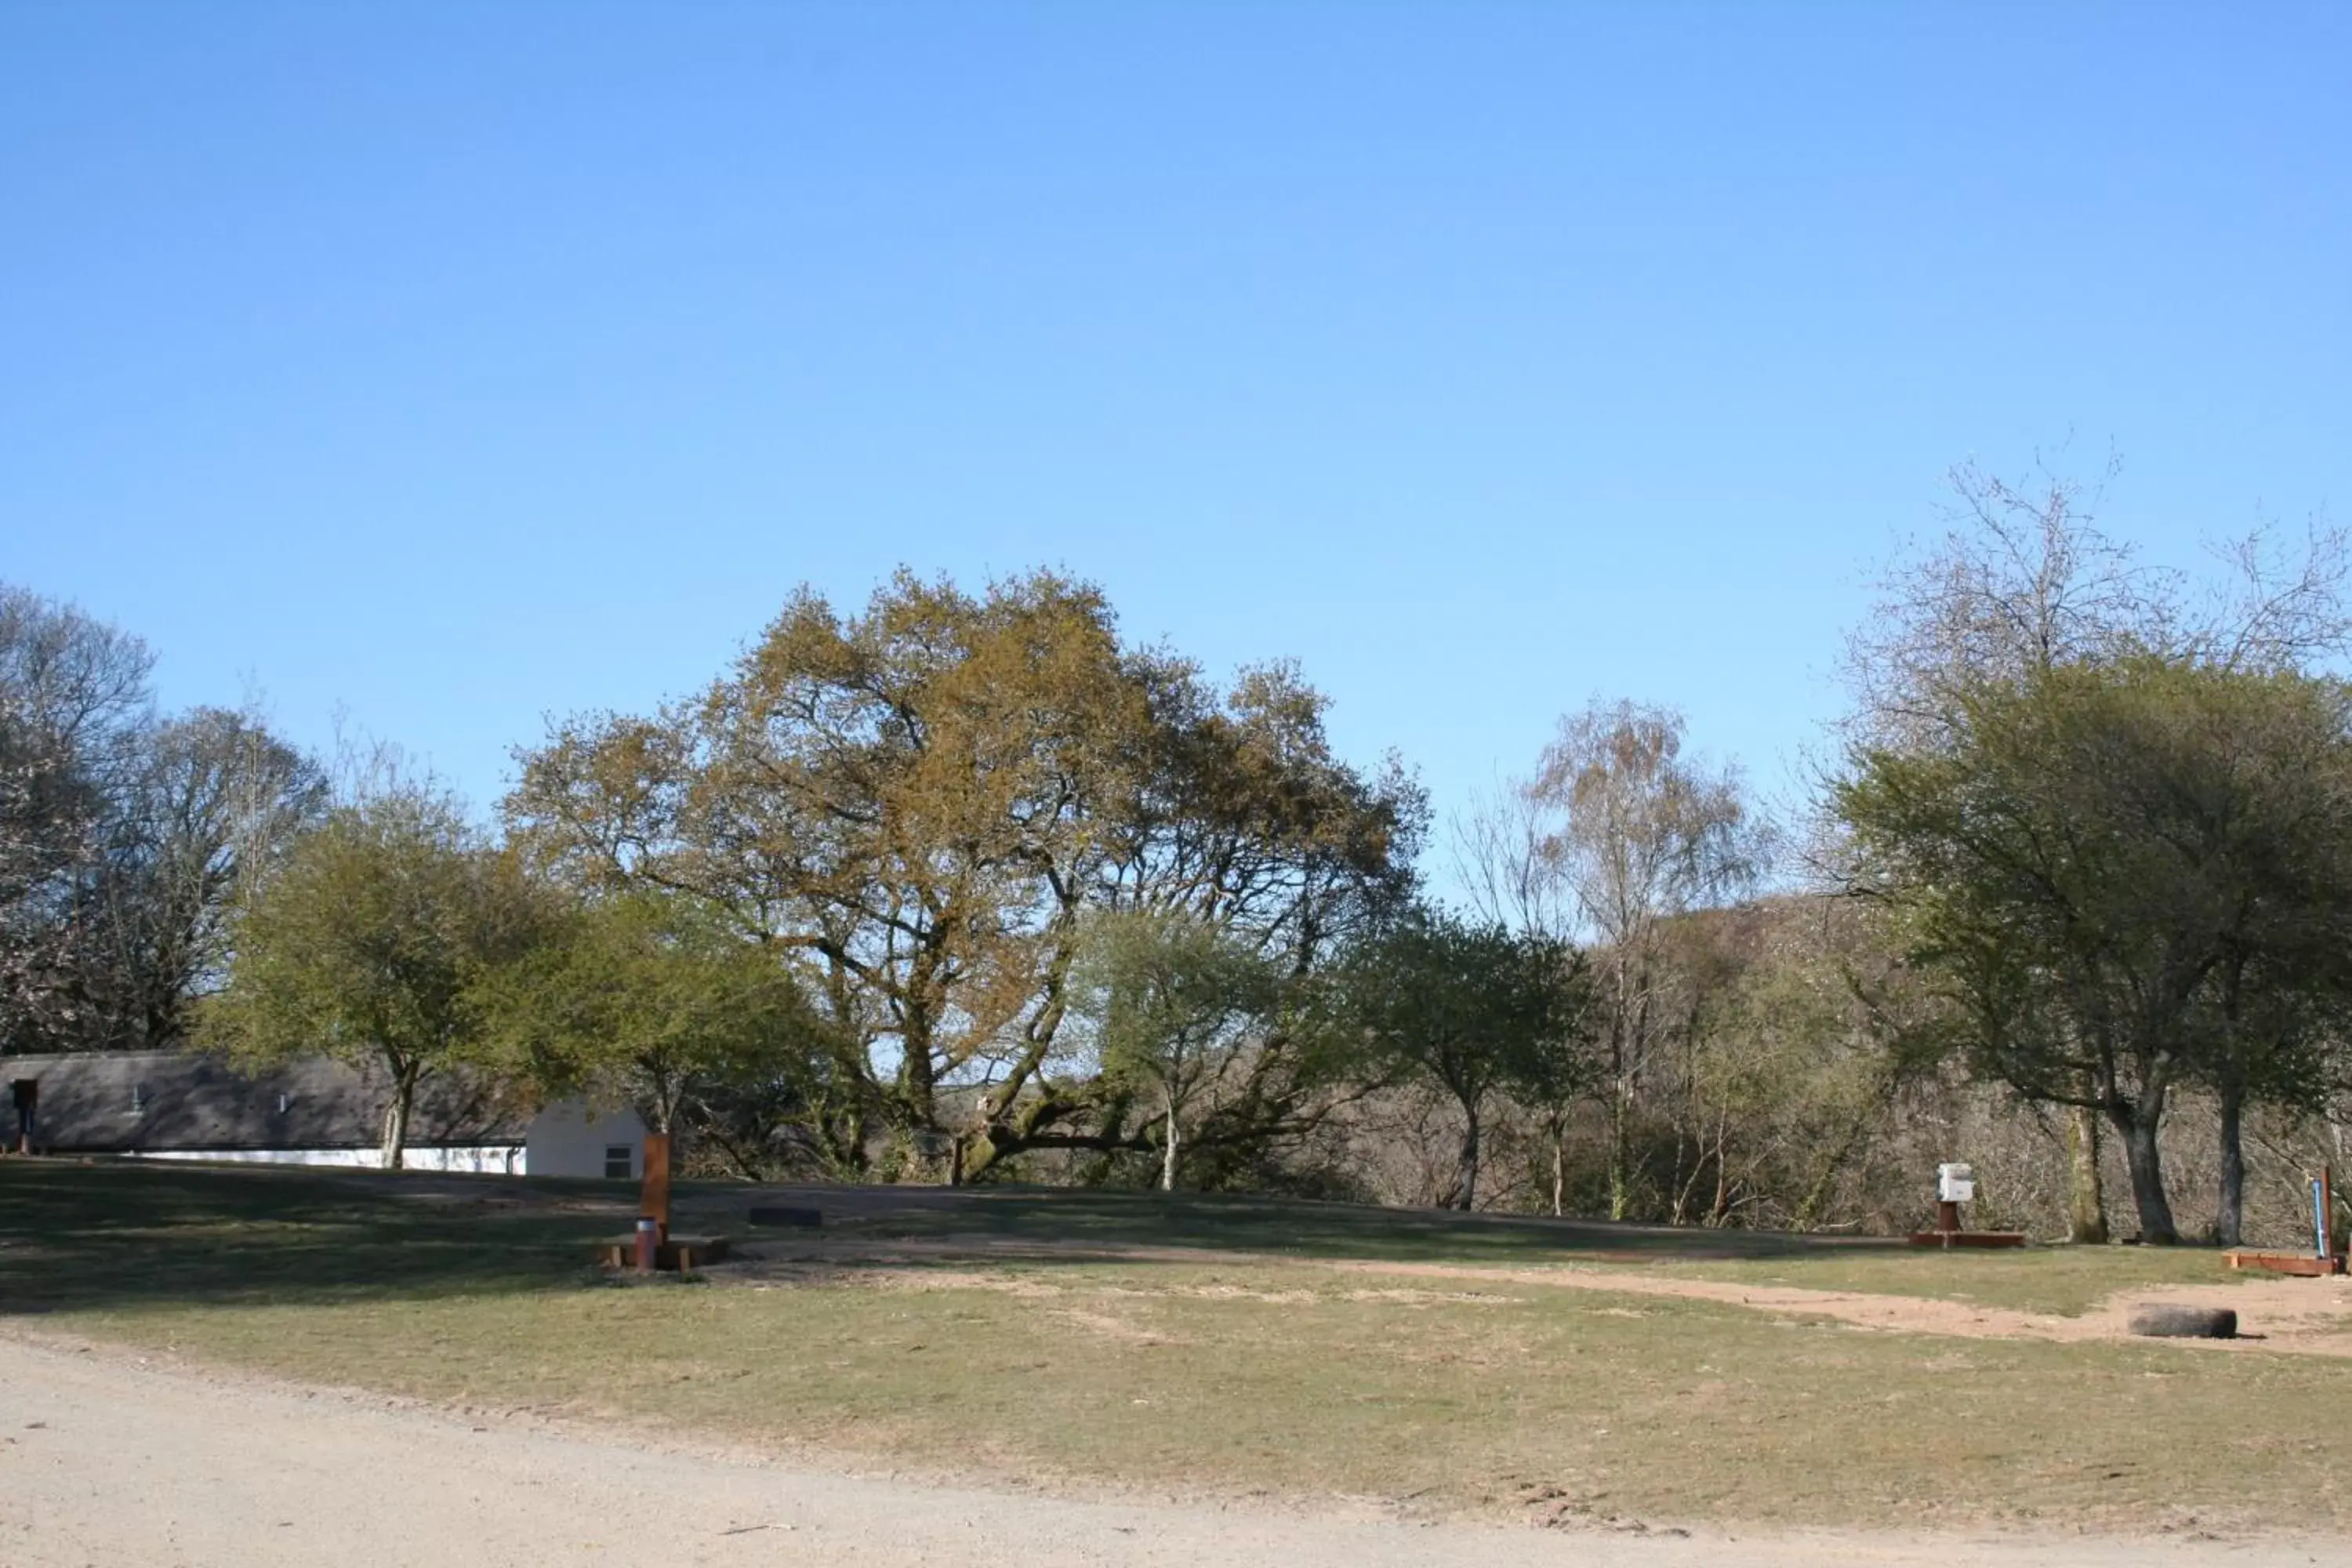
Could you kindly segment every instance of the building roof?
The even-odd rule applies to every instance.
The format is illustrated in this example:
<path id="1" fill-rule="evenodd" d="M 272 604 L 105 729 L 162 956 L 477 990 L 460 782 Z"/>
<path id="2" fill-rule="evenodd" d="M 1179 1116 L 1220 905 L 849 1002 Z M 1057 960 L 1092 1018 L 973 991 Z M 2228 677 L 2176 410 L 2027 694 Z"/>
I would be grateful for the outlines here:
<path id="1" fill-rule="evenodd" d="M 268 1069 L 241 1070 L 221 1058 L 178 1052 L 109 1052 L 0 1058 L 0 1083 L 29 1078 L 39 1082 L 36 1143 L 58 1153 L 373 1148 L 379 1144 L 389 1079 L 380 1068 L 361 1068 L 325 1058 L 300 1058 Z M 478 1079 L 445 1073 L 429 1078 L 419 1087 L 406 1142 L 413 1147 L 521 1143 L 530 1110 Z M 10 1100 L 0 1095 L 0 1119 L 12 1142 L 17 1127 Z"/>

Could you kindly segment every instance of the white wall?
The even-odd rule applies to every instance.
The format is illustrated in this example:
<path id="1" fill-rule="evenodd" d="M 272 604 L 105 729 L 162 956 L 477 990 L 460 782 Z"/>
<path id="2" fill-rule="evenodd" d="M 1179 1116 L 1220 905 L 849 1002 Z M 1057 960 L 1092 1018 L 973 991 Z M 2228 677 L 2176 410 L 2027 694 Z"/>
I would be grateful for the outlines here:
<path id="1" fill-rule="evenodd" d="M 259 1163 L 378 1169 L 382 1162 L 379 1149 L 313 1148 L 231 1151 L 132 1151 L 135 1158 L 224 1163 Z M 514 1143 L 462 1147 L 409 1147 L 403 1152 L 406 1169 L 508 1174 L 524 1174 L 524 1148 Z"/>
<path id="2" fill-rule="evenodd" d="M 577 1100 L 550 1103 L 534 1117 L 526 1131 L 524 1173 L 533 1176 L 604 1177 L 606 1151 L 612 1146 L 627 1145 L 630 1180 L 643 1179 L 643 1141 L 648 1130 L 634 1110 L 594 1111 Z"/>
<path id="3" fill-rule="evenodd" d="M 530 1122 L 523 1143 L 450 1147 L 410 1147 L 404 1152 L 406 1167 L 413 1170 L 604 1178 L 607 1148 L 627 1146 L 630 1181 L 643 1180 L 643 1141 L 648 1130 L 634 1110 L 595 1111 L 578 1100 L 549 1103 Z M 376 1168 L 381 1164 L 379 1150 L 372 1147 L 215 1151 L 139 1151 L 137 1158 Z"/>

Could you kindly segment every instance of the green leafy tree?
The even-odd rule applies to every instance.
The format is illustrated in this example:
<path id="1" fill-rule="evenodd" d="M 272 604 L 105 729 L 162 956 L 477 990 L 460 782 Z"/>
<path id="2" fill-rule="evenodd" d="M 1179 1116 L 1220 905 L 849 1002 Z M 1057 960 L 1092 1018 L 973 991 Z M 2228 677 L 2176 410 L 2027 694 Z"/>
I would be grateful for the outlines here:
<path id="1" fill-rule="evenodd" d="M 729 1091 L 782 1081 L 807 1096 L 824 1076 L 812 1065 L 824 1055 L 826 1027 L 791 973 L 736 928 L 676 895 L 629 892 L 584 901 L 562 911 L 529 948 L 478 974 L 469 997 L 495 1058 L 550 1094 L 574 1094 L 635 1104 L 659 1133 L 677 1133 L 688 1110 Z"/>
<path id="2" fill-rule="evenodd" d="M 1948 531 L 1892 565 L 1880 578 L 1875 603 L 1850 637 L 1843 669 L 1853 703 L 1842 726 L 1850 748 L 1892 752 L 1933 751 L 1961 739 L 1980 692 L 2020 689 L 2065 666 L 2105 665 L 2148 655 L 2202 667 L 2257 673 L 2293 671 L 2345 650 L 2352 624 L 2344 597 L 2347 539 L 2341 530 L 2314 530 L 2299 552 L 2281 549 L 2258 531 L 2227 549 L 2228 578 L 2207 585 L 2150 564 L 2095 524 L 2101 489 L 2046 469 L 2030 480 L 2012 480 L 1970 463 L 1953 471 Z M 2073 1235 L 2080 1242 L 2107 1239 L 2097 1091 L 2086 1078 L 2067 1096 Z"/>
<path id="3" fill-rule="evenodd" d="M 1575 1074 L 1574 1055 L 1588 1012 L 1589 990 L 1573 950 L 1553 939 L 1468 921 L 1440 910 L 1418 908 L 1359 943 L 1333 984 L 1339 1009 L 1348 1026 L 1360 1033 L 1372 1061 L 1423 1079 L 1453 1099 L 1462 1117 L 1462 1136 L 1449 1206 L 1465 1209 L 1475 1206 L 1486 1112 L 1495 1092 L 1512 1086 L 1544 1085 L 1548 1092 L 1562 1092 Z"/>
<path id="4" fill-rule="evenodd" d="M 2094 1108 L 2123 1139 L 2143 1238 L 2166 1243 L 2177 1237 L 2157 1140 L 2170 1095 L 2185 1081 L 2215 1082 L 2225 1095 L 2224 1226 L 2236 1209 L 2242 1166 L 2234 1109 L 2254 1093 L 2285 1094 L 2316 1080 L 2325 1036 L 2308 1024 L 2343 994 L 2344 965 L 2332 937 L 2352 912 L 2352 704 L 2336 683 L 2145 656 L 2056 667 L 2016 686 L 1985 686 L 1952 702 L 1942 737 L 1931 746 L 1862 746 L 1833 796 L 1864 869 L 1857 886 L 1889 907 L 1908 956 L 1938 982 L 1967 1023 L 1961 1036 L 1977 1068 L 2034 1100 Z"/>
<path id="5" fill-rule="evenodd" d="M 1114 911 L 1094 921 L 1072 981 L 1076 1013 L 1091 1027 L 1105 1079 L 1115 1088 L 1131 1084 L 1144 1089 L 1156 1106 L 1161 1129 L 1160 1187 L 1171 1192 L 1177 1185 L 1184 1138 L 1193 1109 L 1239 1067 L 1273 1024 L 1284 994 L 1283 975 L 1265 955 L 1228 931 L 1184 910 Z"/>
<path id="6" fill-rule="evenodd" d="M 199 1042 L 264 1063 L 320 1053 L 380 1068 L 389 1083 L 380 1143 L 384 1168 L 400 1168 L 417 1089 L 430 1076 L 484 1055 L 488 1040 L 471 990 L 484 973 L 528 950 L 546 929 L 547 906 L 510 858 L 488 846 L 450 797 L 427 786 L 394 784 L 332 810 L 322 825 L 296 842 L 250 897 L 236 923 L 226 985 L 201 1015 Z"/>
<path id="7" fill-rule="evenodd" d="M 803 591 L 738 665 L 699 699 L 644 718 L 605 716 L 566 724 L 529 756 L 506 817 L 537 859 L 581 886 L 660 889 L 702 899 L 802 973 L 835 1028 L 837 1075 L 919 1168 L 971 1178 L 1029 1149 L 1144 1150 L 1158 1146 L 1164 1116 L 1139 1115 L 1134 1097 L 1077 1071 L 1061 1034 L 1086 918 L 1107 909 L 1190 910 L 1302 973 L 1407 880 L 1421 799 L 1398 773 L 1368 779 L 1333 758 L 1321 729 L 1322 700 L 1284 666 L 1250 670 L 1222 694 L 1171 654 L 1122 646 L 1109 605 L 1092 586 L 1041 572 L 971 593 L 902 573 L 852 616 Z M 1255 1053 L 1264 1092 L 1232 1097 L 1289 1126 L 1305 1105 L 1292 1052 Z M 855 1130 L 843 1145 L 861 1154 L 868 1139 Z"/>

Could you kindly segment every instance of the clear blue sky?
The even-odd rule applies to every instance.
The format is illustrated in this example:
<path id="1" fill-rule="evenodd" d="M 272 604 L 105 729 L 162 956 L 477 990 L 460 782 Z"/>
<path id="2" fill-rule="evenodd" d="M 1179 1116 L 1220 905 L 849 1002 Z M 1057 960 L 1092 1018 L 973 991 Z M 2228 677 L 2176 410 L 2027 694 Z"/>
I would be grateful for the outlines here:
<path id="1" fill-rule="evenodd" d="M 2169 560 L 2268 514 L 2296 523 L 2352 496 L 2352 5 L 113 5 L 0 3 L 0 576 L 74 599 L 152 640 L 169 702 L 234 701 L 257 686 L 289 732 L 322 744 L 335 712 L 424 756 L 485 805 L 547 712 L 645 706 L 707 681 L 803 579 L 854 603 L 900 563 L 964 579 L 1052 563 L 1103 583 L 1135 637 L 1168 640 L 1214 667 L 1293 655 L 1336 700 L 1334 732 L 1357 758 L 1400 747 L 1449 806 L 1471 785 L 1529 763 L 1559 712 L 1597 691 L 1681 704 L 1699 744 L 1774 785 L 1836 700 L 1828 671 L 1873 560 L 1934 521 L 1943 470 L 1969 455 L 2011 470 L 2068 441 L 2083 472 L 2123 455 L 2105 521 Z"/>

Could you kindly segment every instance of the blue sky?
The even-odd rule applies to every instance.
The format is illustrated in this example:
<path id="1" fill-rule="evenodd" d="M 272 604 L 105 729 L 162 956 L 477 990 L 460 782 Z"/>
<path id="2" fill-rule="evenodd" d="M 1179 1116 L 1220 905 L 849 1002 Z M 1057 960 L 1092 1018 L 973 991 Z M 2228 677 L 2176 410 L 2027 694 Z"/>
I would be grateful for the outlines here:
<path id="1" fill-rule="evenodd" d="M 1598 692 L 1679 704 L 1698 744 L 1775 788 L 1837 699 L 1830 667 L 1875 559 L 1934 521 L 1950 464 L 2124 466 L 2104 519 L 2163 560 L 2193 561 L 2200 538 L 2352 502 L 2352 8 L 1883 5 L 113 5 L 0 2 L 0 576 L 72 599 L 150 637 L 172 704 L 263 696 L 282 728 L 322 745 L 339 708 L 488 802 L 546 713 L 644 707 L 709 680 L 802 580 L 854 604 L 900 563 L 967 580 L 1049 563 L 1101 582 L 1138 639 L 1166 639 L 1215 668 L 1286 655 L 1331 695 L 1339 744 L 1366 762 L 1393 745 L 1421 768 L 1442 805 L 1533 758 L 1559 712 Z"/>

